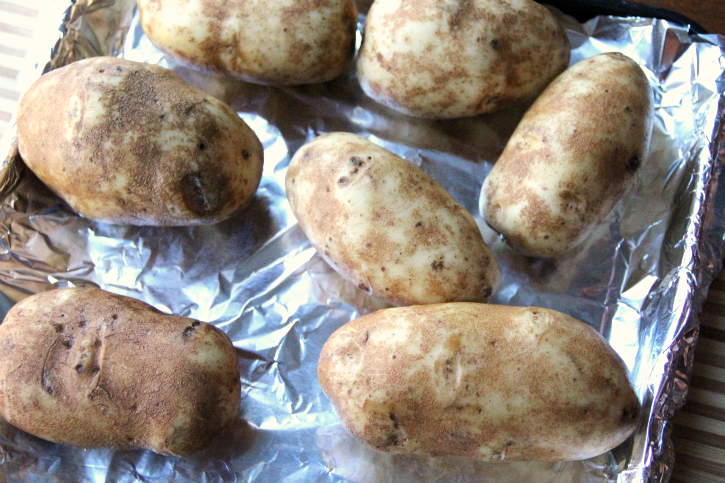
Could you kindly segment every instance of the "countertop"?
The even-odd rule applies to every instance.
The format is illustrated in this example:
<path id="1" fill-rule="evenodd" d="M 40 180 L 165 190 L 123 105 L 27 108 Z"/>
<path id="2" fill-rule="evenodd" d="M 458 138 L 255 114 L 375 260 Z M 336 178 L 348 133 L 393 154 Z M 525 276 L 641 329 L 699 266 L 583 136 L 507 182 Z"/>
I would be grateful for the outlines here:
<path id="1" fill-rule="evenodd" d="M 725 34 L 725 0 L 638 0 L 634 3 L 651 6 L 654 6 L 668 9 L 688 17 L 702 26 L 710 33 L 716 33 Z"/>

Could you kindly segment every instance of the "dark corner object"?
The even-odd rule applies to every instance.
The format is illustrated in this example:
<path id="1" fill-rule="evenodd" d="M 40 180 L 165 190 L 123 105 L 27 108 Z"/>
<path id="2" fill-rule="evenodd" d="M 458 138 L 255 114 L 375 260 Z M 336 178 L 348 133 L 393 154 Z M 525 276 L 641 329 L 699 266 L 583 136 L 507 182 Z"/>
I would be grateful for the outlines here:
<path id="1" fill-rule="evenodd" d="M 541 3 L 555 7 L 565 13 L 575 17 L 578 21 L 583 22 L 599 15 L 607 15 L 625 17 L 631 16 L 657 18 L 684 25 L 689 25 L 691 33 L 707 34 L 706 30 L 698 24 L 685 16 L 667 9 L 648 6 L 620 0 L 535 0 Z"/>

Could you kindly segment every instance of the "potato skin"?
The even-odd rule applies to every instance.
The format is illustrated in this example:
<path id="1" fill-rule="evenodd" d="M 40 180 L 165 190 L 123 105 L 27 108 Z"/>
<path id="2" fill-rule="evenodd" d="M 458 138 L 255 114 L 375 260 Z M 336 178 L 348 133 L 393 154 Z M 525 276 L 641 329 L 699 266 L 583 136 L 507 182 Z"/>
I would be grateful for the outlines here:
<path id="1" fill-rule="evenodd" d="M 530 0 L 376 0 L 370 9 L 365 26 L 363 42 L 357 61 L 358 77 L 362 88 L 370 97 L 387 106 L 412 116 L 444 119 L 471 116 L 494 111 L 535 98 L 569 63 L 570 45 L 565 32 L 556 19 L 546 8 Z"/>
<path id="2" fill-rule="evenodd" d="M 140 301 L 91 288 L 67 288 L 40 293 L 23 300 L 10 309 L 0 329 L 0 414 L 16 427 L 49 441 L 83 447 L 146 448 L 162 454 L 185 456 L 202 449 L 235 417 L 240 403 L 241 385 L 235 349 L 226 335 L 212 325 L 184 317 L 167 315 Z"/>
<path id="3" fill-rule="evenodd" d="M 595 226 L 631 188 L 648 150 L 654 117 L 652 94 L 647 78 L 637 63 L 620 53 L 605 53 L 581 61 L 567 70 L 548 87 L 526 113 L 482 187 L 480 209 L 488 224 L 503 236 L 516 249 L 526 255 L 551 258 L 559 256 L 579 244 Z"/>
<path id="4" fill-rule="evenodd" d="M 145 33 L 156 46 L 171 56 L 200 69 L 257 83 L 283 85 L 305 84 L 328 81 L 342 73 L 351 62 L 355 51 L 355 36 L 357 28 L 357 10 L 354 0 L 317 0 L 313 2 L 302 2 L 298 0 L 268 0 L 263 2 L 247 0 L 138 0 L 141 25 Z"/>
<path id="5" fill-rule="evenodd" d="M 580 460 L 601 454 L 623 442 L 639 424 L 640 404 L 629 383 L 624 363 L 601 336 L 583 323 L 553 310 L 468 303 L 452 303 L 385 309 L 356 319 L 337 330 L 324 345 L 318 365 L 318 378 L 323 391 L 331 399 L 344 427 L 356 438 L 377 449 L 393 453 L 462 457 L 493 462 L 516 460 Z"/>
<path id="6" fill-rule="evenodd" d="M 174 73 L 158 66 L 107 57 L 79 61 L 44 75 L 33 84 L 20 103 L 17 121 L 20 153 L 29 168 L 50 188 L 80 214 L 91 219 L 120 224 L 149 225 L 191 225 L 212 223 L 223 220 L 249 203 L 255 194 L 262 175 L 263 148 L 255 134 L 233 110 L 214 98 L 189 85 Z"/>
<path id="7" fill-rule="evenodd" d="M 360 136 L 346 133 L 334 133 L 321 136 L 302 147 L 291 160 L 286 179 L 286 192 L 292 210 L 300 225 L 322 257 L 339 273 L 359 287 L 397 305 L 419 304 L 452 301 L 488 301 L 500 284 L 500 271 L 473 218 L 444 188 L 417 167 Z"/>

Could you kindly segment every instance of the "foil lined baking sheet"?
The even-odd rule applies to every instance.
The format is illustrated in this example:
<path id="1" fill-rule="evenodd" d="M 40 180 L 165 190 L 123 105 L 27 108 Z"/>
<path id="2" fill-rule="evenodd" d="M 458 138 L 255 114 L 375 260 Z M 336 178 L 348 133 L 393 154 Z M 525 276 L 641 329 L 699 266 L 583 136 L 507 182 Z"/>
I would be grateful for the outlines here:
<path id="1" fill-rule="evenodd" d="M 237 420 L 209 449 L 185 459 L 157 455 L 148 451 L 83 450 L 45 442 L 2 423 L 0 427 L 1 471 L 6 481 L 343 482 L 627 482 L 666 481 L 673 467 L 667 420 L 684 399 L 698 326 L 696 316 L 711 280 L 720 268 L 725 190 L 719 181 L 725 156 L 722 122 L 725 112 L 724 38 L 689 35 L 687 28 L 656 19 L 598 17 L 582 25 L 559 12 L 573 46 L 572 63 L 601 52 L 620 51 L 640 62 L 655 92 L 656 118 L 651 149 L 635 188 L 574 252 L 553 262 L 528 259 L 509 250 L 483 222 L 477 210 L 481 185 L 525 110 L 525 105 L 500 113 L 450 121 L 419 120 L 394 113 L 366 97 L 357 84 L 354 69 L 327 84 L 281 88 L 253 85 L 198 73 L 165 57 L 145 38 L 130 0 L 80 0 L 65 11 L 56 45 L 37 48 L 36 69 L 27 78 L 90 55 L 107 54 L 168 66 L 193 84 L 229 103 L 258 135 L 265 148 L 264 176 L 251 207 L 214 226 L 169 228 L 117 226 L 93 222 L 77 216 L 11 155 L 5 160 L 0 222 L 0 282 L 2 315 L 15 299 L 43 290 L 72 285 L 91 285 L 146 301 L 159 309 L 214 323 L 228 334 L 238 350 L 244 392 Z M 346 435 L 316 379 L 316 362 L 322 345 L 335 328 L 386 304 L 340 278 L 315 252 L 289 212 L 283 181 L 290 158 L 301 145 L 321 134 L 335 131 L 357 132 L 426 170 L 475 216 L 503 271 L 503 281 L 494 303 L 549 307 L 571 315 L 599 330 L 625 360 L 645 409 L 640 431 L 611 453 L 581 462 L 549 463 L 526 462 L 491 464 L 448 458 L 418 458 L 386 455 L 367 448 Z M 369 1 L 359 1 L 361 33 Z M 3 136 L 3 147 L 9 149 L 15 133 Z"/>

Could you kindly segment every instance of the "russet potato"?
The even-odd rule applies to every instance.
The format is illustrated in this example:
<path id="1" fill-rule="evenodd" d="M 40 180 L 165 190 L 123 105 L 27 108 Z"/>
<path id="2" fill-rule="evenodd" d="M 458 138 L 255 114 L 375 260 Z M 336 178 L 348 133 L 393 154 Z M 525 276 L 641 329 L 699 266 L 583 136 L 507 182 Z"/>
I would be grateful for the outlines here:
<path id="1" fill-rule="evenodd" d="M 473 218 L 443 187 L 416 166 L 360 136 L 346 133 L 335 133 L 321 136 L 302 147 L 291 160 L 286 179 L 286 192 L 292 210 L 300 225 L 322 257 L 344 277 L 362 289 L 398 305 L 459 301 L 488 301 L 500 285 L 500 271 Z"/>
<path id="2" fill-rule="evenodd" d="M 370 97 L 391 108 L 416 117 L 445 119 L 471 116 L 491 112 L 533 99 L 569 64 L 570 47 L 567 35 L 556 19 L 546 8 L 531 0 L 376 0 L 371 7 L 365 25 L 363 41 L 357 62 L 358 78 L 363 89 Z"/>
<path id="3" fill-rule="evenodd" d="M 122 449 L 143 448 L 164 454 L 187 456 L 206 447 L 236 416 L 241 398 L 241 384 L 235 349 L 226 334 L 212 325 L 184 317 L 167 315 L 138 300 L 90 288 L 70 288 L 47 291 L 24 299 L 9 311 L 0 329 L 0 414 L 12 425 L 46 440 L 86 448 L 113 447 Z"/>
<path id="4" fill-rule="evenodd" d="M 158 66 L 108 57 L 100 57 L 79 61 L 41 76 L 21 99 L 17 117 L 19 151 L 27 166 L 51 189 L 80 214 L 90 219 L 119 224 L 150 225 L 197 225 L 221 221 L 248 204 L 254 196 L 262 176 L 263 148 L 257 136 L 230 107 L 188 84 L 171 71 Z"/>
<path id="5" fill-rule="evenodd" d="M 357 10 L 354 0 L 321 0 L 311 1 L 289 0 L 199 0 L 138 0 L 141 26 L 148 37 L 155 45 L 170 56 L 199 69 L 256 83 L 282 85 L 304 84 L 328 81 L 342 73 L 351 62 L 355 52 L 355 37 L 357 29 Z"/>
<path id="6" fill-rule="evenodd" d="M 637 63 L 621 53 L 605 53 L 580 61 L 562 74 L 548 87 L 525 114 L 483 185 L 480 200 L 480 209 L 488 224 L 499 233 L 516 249 L 526 255 L 549 258 L 558 257 L 578 245 L 631 188 L 645 160 L 651 135 L 654 114 L 652 92 L 646 76 Z"/>
<path id="7" fill-rule="evenodd" d="M 345 429 L 359 440 L 381 451 L 404 454 L 462 457 L 493 462 L 523 460 L 579 460 L 599 455 L 621 444 L 639 425 L 640 403 L 629 383 L 626 366 L 602 336 L 581 322 L 554 310 L 467 303 L 443 304 L 384 309 L 349 322 L 333 333 L 322 349 L 318 365 L 318 378 L 323 391 L 331 400 Z"/>

